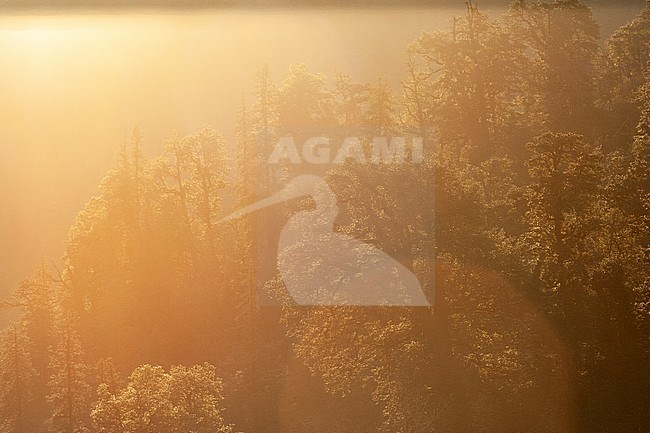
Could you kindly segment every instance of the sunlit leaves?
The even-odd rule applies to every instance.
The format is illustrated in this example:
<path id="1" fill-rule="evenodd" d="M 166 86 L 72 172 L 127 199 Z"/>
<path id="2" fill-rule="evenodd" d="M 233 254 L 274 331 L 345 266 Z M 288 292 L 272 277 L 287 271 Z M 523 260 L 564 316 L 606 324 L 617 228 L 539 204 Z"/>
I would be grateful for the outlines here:
<path id="1" fill-rule="evenodd" d="M 105 385 L 101 385 L 98 393 L 99 399 L 92 412 L 92 418 L 95 426 L 99 432 L 124 433 L 228 433 L 233 428 L 225 423 L 221 415 L 222 391 L 223 387 L 221 379 L 217 377 L 215 367 L 206 363 L 190 367 L 174 366 L 167 373 L 161 366 L 142 365 L 133 372 L 125 389 L 113 392 Z"/>

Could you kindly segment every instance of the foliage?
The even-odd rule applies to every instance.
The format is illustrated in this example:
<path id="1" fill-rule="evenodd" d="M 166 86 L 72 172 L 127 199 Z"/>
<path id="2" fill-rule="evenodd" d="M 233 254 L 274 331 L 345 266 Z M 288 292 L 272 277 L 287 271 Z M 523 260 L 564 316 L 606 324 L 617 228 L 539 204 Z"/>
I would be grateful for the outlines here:
<path id="1" fill-rule="evenodd" d="M 91 413 L 94 425 L 98 432 L 115 432 L 144 433 L 149 432 L 168 433 L 178 433 L 185 432 L 202 433 L 231 432 L 231 426 L 225 424 L 221 415 L 222 387 L 221 379 L 217 377 L 215 367 L 206 363 L 190 367 L 174 366 L 167 372 L 160 366 L 143 365 L 137 368 L 130 377 L 127 385 L 124 389 L 112 392 L 106 384 L 101 384 L 98 393 L 99 399 Z"/>
<path id="2" fill-rule="evenodd" d="M 22 315 L 0 336 L 0 433 L 42 432 L 166 433 L 251 431 L 429 432 L 434 431 L 643 431 L 649 423 L 650 241 L 650 90 L 648 66 L 648 7 L 598 47 L 598 26 L 589 7 L 579 0 L 516 1 L 502 19 L 494 19 L 471 1 L 447 31 L 425 32 L 408 47 L 407 73 L 398 89 L 389 77 L 364 84 L 343 73 L 333 79 L 296 64 L 277 84 L 266 66 L 258 73 L 252 101 L 243 95 L 233 144 L 211 127 L 171 135 L 157 157 L 144 157 L 144 135 L 137 129 L 72 226 L 61 270 L 43 265 L 1 307 L 21 309 Z M 313 207 L 313 201 L 294 202 L 223 224 L 223 216 L 275 191 L 299 172 L 294 163 L 266 164 L 271 148 L 280 136 L 292 135 L 299 144 L 312 135 L 336 139 L 357 132 L 366 151 L 374 136 L 422 138 L 425 158 L 420 164 L 373 164 L 354 161 L 314 169 L 329 185 L 339 201 L 334 231 L 380 248 L 416 274 L 432 307 L 303 307 L 294 304 L 265 251 L 297 208 Z M 307 260 L 294 252 L 280 258 L 290 264 Z"/>

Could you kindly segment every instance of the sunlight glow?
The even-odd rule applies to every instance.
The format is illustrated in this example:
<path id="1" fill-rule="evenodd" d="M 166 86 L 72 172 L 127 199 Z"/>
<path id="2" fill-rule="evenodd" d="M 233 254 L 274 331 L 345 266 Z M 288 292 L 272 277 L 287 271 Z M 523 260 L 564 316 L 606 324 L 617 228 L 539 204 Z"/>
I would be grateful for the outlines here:
<path id="1" fill-rule="evenodd" d="M 41 46 L 56 42 L 55 39 L 58 39 L 61 35 L 61 31 L 45 28 L 36 28 L 32 29 L 28 29 L 17 32 L 18 39 L 22 41 L 27 45 L 36 45 Z"/>

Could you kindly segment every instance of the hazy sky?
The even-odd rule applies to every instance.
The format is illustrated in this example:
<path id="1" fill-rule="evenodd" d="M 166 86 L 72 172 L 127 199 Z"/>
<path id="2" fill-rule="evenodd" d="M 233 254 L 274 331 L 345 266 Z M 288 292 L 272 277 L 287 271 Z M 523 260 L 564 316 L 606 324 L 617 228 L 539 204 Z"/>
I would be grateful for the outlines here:
<path id="1" fill-rule="evenodd" d="M 11 292 L 21 278 L 27 277 L 41 257 L 59 260 L 64 250 L 64 242 L 75 215 L 96 191 L 98 182 L 114 162 L 117 149 L 134 125 L 140 125 L 149 155 L 157 154 L 164 139 L 174 130 L 189 132 L 209 122 L 230 137 L 242 92 L 252 90 L 255 73 L 267 62 L 277 82 L 287 73 L 290 64 L 304 62 L 314 70 L 331 76 L 346 71 L 362 82 L 388 75 L 396 85 L 403 71 L 406 46 L 422 31 L 447 28 L 451 16 L 462 13 L 461 8 L 422 10 L 351 10 L 291 11 L 285 10 L 243 11 L 229 10 L 197 13 L 147 13 L 22 16 L 18 14 L 0 16 L 0 297 Z M 634 16 L 644 5 L 640 1 L 637 8 L 613 8 L 595 10 L 605 35 Z"/>

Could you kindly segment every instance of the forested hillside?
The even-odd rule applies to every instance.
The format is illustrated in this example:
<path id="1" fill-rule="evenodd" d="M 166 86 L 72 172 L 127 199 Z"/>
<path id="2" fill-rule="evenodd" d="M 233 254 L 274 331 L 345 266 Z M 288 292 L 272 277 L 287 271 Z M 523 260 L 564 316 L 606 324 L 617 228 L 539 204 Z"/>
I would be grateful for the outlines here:
<path id="1" fill-rule="evenodd" d="M 0 336 L 0 433 L 120 433 L 515 432 L 647 432 L 650 425 L 650 6 L 603 42 L 590 9 L 580 0 L 514 1 L 504 17 L 492 17 L 471 2 L 446 31 L 425 32 L 408 46 L 408 73 L 397 88 L 381 77 L 367 84 L 347 75 L 326 76 L 305 65 L 294 65 L 283 80 L 272 82 L 268 68 L 261 64 L 255 87 L 245 91 L 237 108 L 237 138 L 231 144 L 211 126 L 170 136 L 157 158 L 144 157 L 145 131 L 136 130 L 120 148 L 115 164 L 71 227 L 62 267 L 47 259 L 0 306 L 20 313 Z M 335 231 L 372 243 L 415 272 L 432 307 L 299 306 L 292 301 L 278 275 L 259 285 L 260 220 L 281 228 L 296 206 L 221 223 L 222 217 L 281 188 L 299 169 L 289 163 L 268 168 L 268 151 L 282 136 L 360 135 L 366 145 L 376 136 L 422 138 L 424 160 L 418 164 L 375 164 L 349 160 L 321 172 L 339 200 Z"/>

